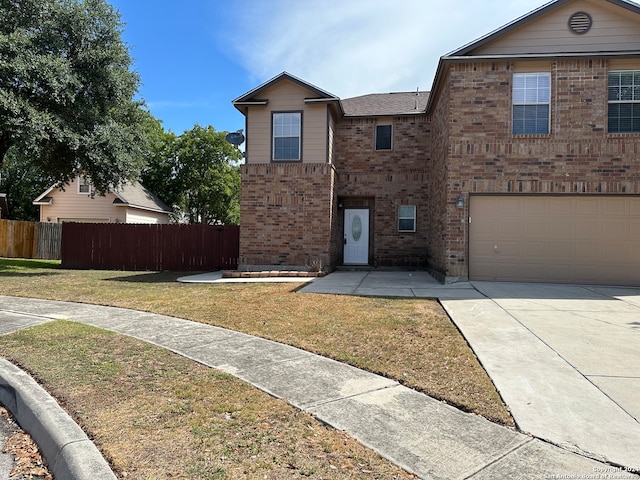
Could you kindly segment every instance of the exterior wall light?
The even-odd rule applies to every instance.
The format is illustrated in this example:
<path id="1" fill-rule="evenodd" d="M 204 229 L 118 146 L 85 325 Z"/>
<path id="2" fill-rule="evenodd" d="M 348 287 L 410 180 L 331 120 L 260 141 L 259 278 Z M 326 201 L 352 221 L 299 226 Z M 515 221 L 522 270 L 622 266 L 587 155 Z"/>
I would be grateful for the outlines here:
<path id="1" fill-rule="evenodd" d="M 462 193 L 460 193 L 457 198 L 456 203 L 456 208 L 461 209 L 464 207 L 464 197 Z"/>

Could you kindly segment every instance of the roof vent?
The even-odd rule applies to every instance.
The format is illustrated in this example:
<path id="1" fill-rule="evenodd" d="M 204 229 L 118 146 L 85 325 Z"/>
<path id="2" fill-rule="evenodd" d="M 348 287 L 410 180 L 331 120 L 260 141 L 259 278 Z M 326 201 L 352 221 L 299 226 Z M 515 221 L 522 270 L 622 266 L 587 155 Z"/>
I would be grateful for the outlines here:
<path id="1" fill-rule="evenodd" d="M 591 29 L 592 23 L 592 17 L 588 13 L 584 12 L 576 12 L 569 18 L 568 25 L 571 31 L 576 34 L 581 35 L 587 33 Z"/>

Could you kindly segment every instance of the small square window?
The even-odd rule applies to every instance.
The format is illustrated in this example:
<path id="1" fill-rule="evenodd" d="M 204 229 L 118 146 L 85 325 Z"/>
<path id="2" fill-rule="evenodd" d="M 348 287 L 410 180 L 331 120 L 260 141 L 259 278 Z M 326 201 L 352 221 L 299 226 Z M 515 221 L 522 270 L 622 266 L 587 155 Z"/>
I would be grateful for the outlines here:
<path id="1" fill-rule="evenodd" d="M 398 207 L 398 231 L 403 232 L 416 232 L 416 207 L 412 205 L 404 205 Z"/>
<path id="2" fill-rule="evenodd" d="M 376 139 L 375 146 L 376 150 L 391 150 L 392 146 L 392 125 L 376 125 Z"/>

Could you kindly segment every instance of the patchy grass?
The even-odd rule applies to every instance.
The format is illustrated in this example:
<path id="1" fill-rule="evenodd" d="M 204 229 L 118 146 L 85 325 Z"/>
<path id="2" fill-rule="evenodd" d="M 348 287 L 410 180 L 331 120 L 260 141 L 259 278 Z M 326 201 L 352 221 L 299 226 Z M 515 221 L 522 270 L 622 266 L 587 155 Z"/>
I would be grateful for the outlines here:
<path id="1" fill-rule="evenodd" d="M 174 280 L 184 274 L 161 272 L 80 271 L 44 268 L 37 264 L 14 264 L 13 260 L 0 260 L 0 286 L 2 294 L 110 305 L 169 315 L 236 330 L 289 344 L 387 376 L 467 411 L 476 413 L 499 423 L 513 426 L 513 421 L 491 382 L 463 338 L 436 301 L 413 299 L 367 298 L 333 295 L 295 294 L 296 284 L 180 284 Z M 130 404 L 132 410 L 145 411 L 147 403 Z M 64 372 L 69 367 L 61 360 L 59 367 Z M 103 400 L 97 395 L 93 405 L 97 405 Z M 120 368 L 118 360 L 110 368 Z M 2 274 L 10 268 L 11 275 Z M 195 369 L 193 362 L 186 362 Z"/>
<path id="2" fill-rule="evenodd" d="M 74 322 L 56 321 L 0 338 L 0 352 L 33 374 L 83 427 L 109 460 L 119 478 L 152 479 L 219 479 L 260 478 L 405 479 L 414 478 L 343 433 L 325 426 L 312 417 L 236 379 L 144 342 Z"/>

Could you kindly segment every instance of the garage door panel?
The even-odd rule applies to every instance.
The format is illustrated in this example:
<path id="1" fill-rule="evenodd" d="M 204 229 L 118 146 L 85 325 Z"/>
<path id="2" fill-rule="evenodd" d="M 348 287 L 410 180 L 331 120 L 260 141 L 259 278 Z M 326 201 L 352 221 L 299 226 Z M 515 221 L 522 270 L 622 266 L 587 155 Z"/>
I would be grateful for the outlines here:
<path id="1" fill-rule="evenodd" d="M 590 217 L 580 217 L 575 219 L 575 232 L 576 238 L 589 238 L 598 235 L 601 230 L 602 226 L 602 222 L 597 219 Z"/>
<path id="2" fill-rule="evenodd" d="M 571 199 L 571 208 L 566 210 L 558 211 L 558 213 L 565 214 L 569 216 L 579 215 L 594 216 L 598 216 L 602 213 L 601 210 L 601 202 L 596 198 L 587 198 L 585 197 L 579 200 L 573 196 Z"/>
<path id="3" fill-rule="evenodd" d="M 535 216 L 537 217 L 530 218 L 528 221 L 524 222 L 524 233 L 530 238 L 538 238 L 542 239 L 547 238 L 547 225 L 543 217 Z"/>
<path id="4" fill-rule="evenodd" d="M 577 195 L 557 196 L 522 196 L 515 195 L 473 196 L 469 199 L 471 215 L 469 257 L 470 278 L 478 280 L 532 281 L 640 285 L 640 196 Z"/>
<path id="5" fill-rule="evenodd" d="M 628 213 L 628 202 L 623 198 L 610 198 L 605 202 L 600 202 L 602 206 L 602 213 L 605 215 L 622 215 L 626 216 Z"/>
<path id="6" fill-rule="evenodd" d="M 561 214 L 565 214 L 569 215 L 571 212 L 575 212 L 575 205 L 572 198 L 568 197 L 564 198 L 558 197 L 556 202 L 550 203 L 548 198 L 540 197 L 545 205 L 545 210 L 541 213 L 546 216 L 555 213 Z"/>
<path id="7" fill-rule="evenodd" d="M 563 241 L 556 241 L 547 243 L 548 249 L 548 260 L 564 262 L 572 264 L 575 256 L 575 244 L 568 240 Z"/>

